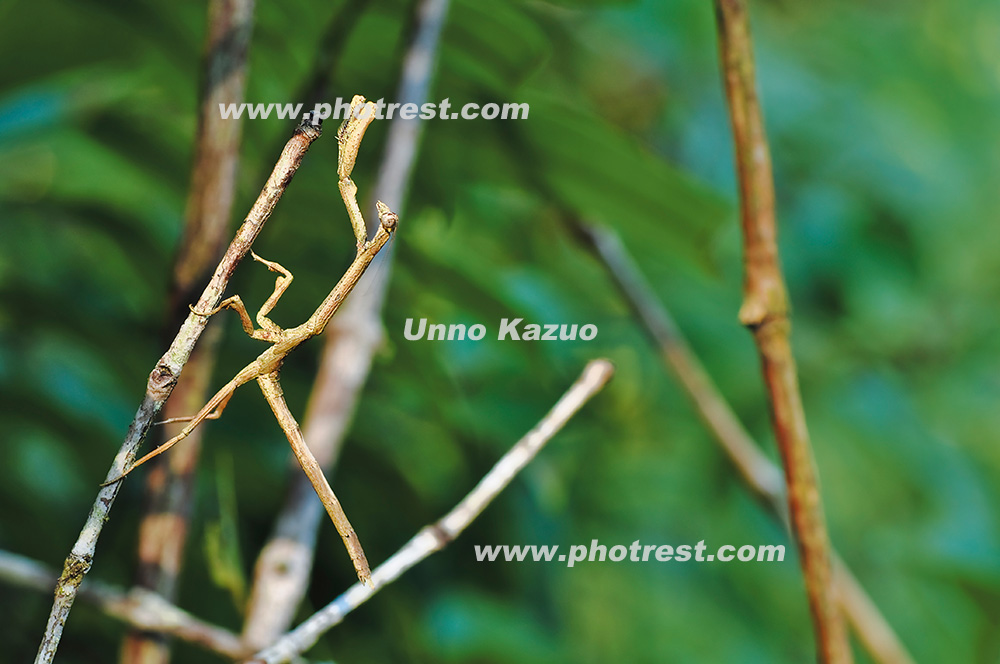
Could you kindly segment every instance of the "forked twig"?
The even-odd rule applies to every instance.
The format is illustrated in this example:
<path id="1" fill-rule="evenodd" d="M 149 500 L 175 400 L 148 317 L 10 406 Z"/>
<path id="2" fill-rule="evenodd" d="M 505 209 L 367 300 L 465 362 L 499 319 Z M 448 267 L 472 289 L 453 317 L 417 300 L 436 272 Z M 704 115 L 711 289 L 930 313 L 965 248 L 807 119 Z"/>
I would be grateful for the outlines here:
<path id="1" fill-rule="evenodd" d="M 166 451 L 185 438 L 205 420 L 219 417 L 237 388 L 251 381 L 256 380 L 290 443 L 295 454 L 341 536 L 361 581 L 370 584 L 370 570 L 362 547 L 355 532 L 317 462 L 305 444 L 298 424 L 285 402 L 279 382 L 279 373 L 286 356 L 304 341 L 321 334 L 344 300 L 352 290 L 374 257 L 390 238 L 398 223 L 397 215 L 381 202 L 377 204 L 380 226 L 373 240 L 366 240 L 365 224 L 356 200 L 357 187 L 350 178 L 364 132 L 374 118 L 374 105 L 355 95 L 351 107 L 351 114 L 338 131 L 339 153 L 339 186 L 357 239 L 357 255 L 342 278 L 306 322 L 294 328 L 283 329 L 267 317 L 292 281 L 292 274 L 278 263 L 265 260 L 251 252 L 254 259 L 278 274 L 273 292 L 256 314 L 256 329 L 239 295 L 232 296 L 211 311 L 201 312 L 192 307 L 194 313 L 207 318 L 225 307 L 236 311 L 248 336 L 272 344 L 216 393 L 195 416 L 173 420 L 189 419 L 189 423 L 180 433 L 132 464 L 118 476 L 105 483 L 116 483 L 143 463 Z"/>
<path id="2" fill-rule="evenodd" d="M 744 253 L 744 291 L 739 320 L 752 332 L 761 361 L 764 380 L 769 395 L 772 424 L 783 463 L 792 528 L 798 546 L 816 638 L 819 661 L 824 664 L 849 664 L 853 659 L 839 603 L 833 589 L 830 546 L 812 450 L 790 340 L 787 293 L 778 255 L 774 183 L 767 139 L 757 93 L 748 11 L 745 0 L 715 0 L 721 63 L 729 107 L 739 183 Z"/>
<path id="3" fill-rule="evenodd" d="M 321 135 L 320 127 L 310 117 L 304 119 L 284 148 L 269 178 L 243 223 L 240 227 L 196 305 L 199 311 L 213 310 L 219 303 L 231 276 L 261 230 L 292 179 L 313 141 Z M 80 584 L 92 565 L 98 539 L 118 493 L 120 483 L 106 483 L 99 492 L 81 532 L 67 557 L 55 591 L 53 604 L 34 664 L 49 664 L 53 660 Z M 171 393 L 183 368 L 206 325 L 207 317 L 192 312 L 184 322 L 168 349 L 158 361 L 149 377 L 143 399 L 107 475 L 109 480 L 120 476 L 133 460 L 139 446 L 160 409 Z"/>
<path id="4" fill-rule="evenodd" d="M 343 594 L 270 646 L 255 655 L 247 664 L 277 664 L 290 661 L 313 646 L 323 633 L 341 622 L 347 615 L 419 562 L 443 548 L 461 533 L 535 456 L 542 448 L 575 414 L 587 401 L 603 388 L 613 374 L 614 368 L 609 360 L 599 359 L 589 362 L 577 380 L 533 429 L 514 445 L 494 466 L 465 498 L 443 518 L 421 530 L 399 550 L 373 571 L 371 586 L 355 584 Z"/>

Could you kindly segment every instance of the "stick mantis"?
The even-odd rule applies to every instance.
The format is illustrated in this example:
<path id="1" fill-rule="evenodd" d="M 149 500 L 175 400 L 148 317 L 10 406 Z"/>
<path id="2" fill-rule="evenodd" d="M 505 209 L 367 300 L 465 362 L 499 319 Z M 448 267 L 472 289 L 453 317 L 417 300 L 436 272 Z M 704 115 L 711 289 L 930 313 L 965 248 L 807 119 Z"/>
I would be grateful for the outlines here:
<path id="1" fill-rule="evenodd" d="M 272 343 L 256 359 L 241 370 L 213 396 L 197 414 L 189 417 L 173 418 L 159 423 L 188 422 L 181 432 L 133 463 L 117 477 L 103 484 L 109 485 L 120 481 L 139 466 L 174 446 L 206 420 L 219 418 L 237 388 L 251 381 L 256 381 L 286 436 L 295 456 L 314 488 L 342 539 L 361 582 L 371 586 L 370 568 L 358 537 L 317 461 L 307 446 L 300 428 L 285 401 L 279 379 L 279 372 L 285 357 L 303 342 L 322 333 L 346 297 L 353 289 L 375 256 L 390 239 L 398 223 L 398 216 L 379 200 L 376 205 L 380 223 L 375 236 L 368 241 L 366 224 L 356 198 L 357 188 L 351 176 L 363 135 L 374 118 L 375 107 L 362 96 L 354 96 L 351 106 L 351 113 L 338 130 L 339 155 L 338 164 L 338 186 L 357 240 L 357 256 L 336 285 L 307 321 L 294 328 L 283 329 L 267 317 L 293 280 L 293 275 L 278 263 L 266 260 L 251 251 L 252 258 L 278 274 L 272 294 L 256 313 L 257 329 L 239 295 L 224 300 L 214 311 L 201 312 L 191 308 L 196 315 L 211 316 L 225 308 L 231 308 L 239 315 L 243 329 L 253 339 Z"/>

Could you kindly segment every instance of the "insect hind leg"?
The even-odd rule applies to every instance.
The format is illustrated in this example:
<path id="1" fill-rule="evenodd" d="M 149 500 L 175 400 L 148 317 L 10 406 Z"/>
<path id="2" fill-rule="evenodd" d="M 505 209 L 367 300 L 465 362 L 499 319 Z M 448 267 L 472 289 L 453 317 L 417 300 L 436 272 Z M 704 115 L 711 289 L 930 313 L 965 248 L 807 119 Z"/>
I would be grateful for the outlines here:
<path id="1" fill-rule="evenodd" d="M 121 480 L 141 465 L 163 453 L 185 438 L 206 419 L 215 419 L 209 417 L 220 405 L 224 408 L 238 385 L 237 381 L 232 381 L 225 386 L 195 415 L 190 418 L 190 423 L 179 433 L 142 457 L 132 463 L 118 476 L 102 483 L 101 487 L 113 484 Z"/>

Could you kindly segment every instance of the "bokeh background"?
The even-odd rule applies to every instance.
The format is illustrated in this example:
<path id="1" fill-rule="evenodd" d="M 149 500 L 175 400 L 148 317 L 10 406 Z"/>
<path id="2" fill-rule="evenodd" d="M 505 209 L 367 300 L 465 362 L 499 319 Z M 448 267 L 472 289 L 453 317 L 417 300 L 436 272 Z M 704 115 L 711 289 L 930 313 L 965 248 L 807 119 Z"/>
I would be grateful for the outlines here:
<path id="1" fill-rule="evenodd" d="M 383 559 L 461 498 L 504 450 L 533 425 L 592 356 L 609 356 L 619 374 L 458 541 L 405 576 L 320 640 L 309 659 L 344 662 L 804 662 L 813 658 L 808 611 L 794 549 L 783 564 L 475 563 L 473 544 L 669 543 L 788 543 L 781 527 L 745 490 L 600 267 L 566 229 L 569 211 L 616 229 L 753 435 L 775 456 L 755 352 L 737 321 L 741 272 L 732 152 L 719 74 L 711 4 L 700 0 L 535 2 L 455 0 L 445 26 L 431 100 L 531 103 L 527 122 L 431 121 L 427 125 L 400 231 L 385 322 L 387 334 L 333 481 L 374 562 Z M 803 4 L 772 0 L 752 3 L 761 92 L 775 160 L 783 257 L 794 308 L 794 342 L 833 541 L 918 661 L 992 664 L 1000 661 L 1000 490 L 1000 4 L 986 0 L 871 3 L 843 0 Z M 164 345 L 161 333 L 168 280 L 182 224 L 194 135 L 206 11 L 201 3 L 1 0 L 0 10 L 0 547 L 59 567 L 76 536 Z M 241 617 L 219 567 L 247 575 L 283 497 L 287 446 L 258 391 L 248 387 L 208 430 L 179 605 L 236 630 Z M 305 319 L 349 261 L 354 245 L 336 187 L 336 142 L 330 132 L 317 143 L 254 248 L 297 275 L 273 317 L 288 326 Z M 304 85 L 324 28 L 343 2 L 257 2 L 246 100 L 290 102 Z M 365 5 L 332 75 L 334 95 L 392 99 L 413 10 L 410 1 L 375 0 Z M 132 579 L 143 482 L 127 481 L 99 546 L 93 577 L 126 586 Z M 0 585 L 0 662 L 30 661 L 44 628 L 50 596 Z M 241 217 L 255 197 L 293 123 L 274 119 L 245 122 L 234 219 Z M 125 628 L 80 601 L 71 616 L 59 659 L 67 664 L 114 661 Z M 353 573 L 332 527 L 324 523 L 304 617 L 349 586 Z M 496 342 L 495 331 L 502 317 L 598 324 L 601 334 L 590 343 Z M 482 342 L 407 342 L 401 333 L 406 317 L 488 325 Z M 321 345 L 316 341 L 291 356 L 282 377 L 292 411 L 302 413 Z M 230 317 L 214 383 L 219 385 L 260 350 Z M 355 174 L 362 197 L 370 190 L 388 123 L 376 123 L 367 134 Z M 253 308 L 269 294 L 273 275 L 246 261 L 230 286 Z M 178 643 L 175 661 L 217 662 L 211 655 Z M 219 520 L 238 526 L 218 553 Z"/>

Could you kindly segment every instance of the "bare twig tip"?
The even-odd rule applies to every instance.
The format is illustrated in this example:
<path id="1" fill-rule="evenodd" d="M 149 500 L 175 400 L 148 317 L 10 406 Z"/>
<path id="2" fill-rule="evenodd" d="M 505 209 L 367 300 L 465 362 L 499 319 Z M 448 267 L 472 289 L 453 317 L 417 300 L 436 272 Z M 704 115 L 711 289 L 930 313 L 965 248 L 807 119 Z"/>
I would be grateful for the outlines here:
<path id="1" fill-rule="evenodd" d="M 318 137 L 322 132 L 322 118 L 314 111 L 310 111 L 303 114 L 302 119 L 296 131 L 298 133 L 303 133 L 313 138 Z"/>
<path id="2" fill-rule="evenodd" d="M 381 225 L 385 230 L 390 232 L 396 229 L 398 222 L 398 215 L 390 210 L 388 206 L 381 201 L 377 201 L 376 205 Z"/>
<path id="3" fill-rule="evenodd" d="M 608 382 L 613 376 L 615 372 L 615 366 L 613 362 L 606 358 L 598 358 L 589 362 L 584 371 L 584 381 L 593 381 L 602 386 Z"/>

